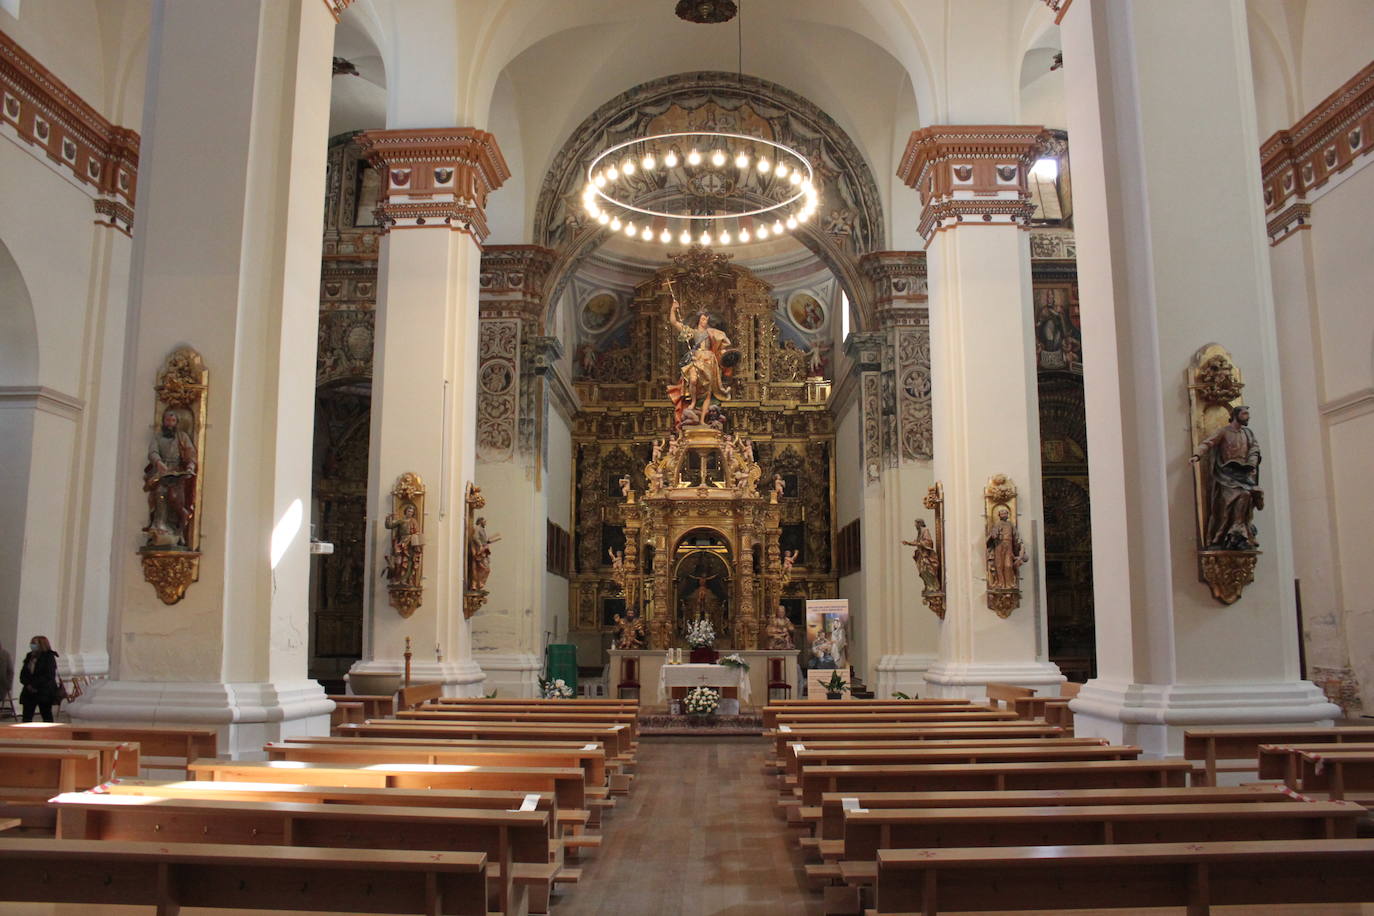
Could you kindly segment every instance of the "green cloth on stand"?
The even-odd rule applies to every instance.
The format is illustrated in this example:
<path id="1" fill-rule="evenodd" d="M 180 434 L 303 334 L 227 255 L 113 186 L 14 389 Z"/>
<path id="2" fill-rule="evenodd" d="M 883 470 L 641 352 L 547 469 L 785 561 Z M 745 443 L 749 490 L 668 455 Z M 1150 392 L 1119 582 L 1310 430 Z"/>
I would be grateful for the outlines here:
<path id="1" fill-rule="evenodd" d="M 545 670 L 545 676 L 550 682 L 561 678 L 571 687 L 575 697 L 578 689 L 576 646 L 571 644 L 551 644 L 546 647 Z"/>

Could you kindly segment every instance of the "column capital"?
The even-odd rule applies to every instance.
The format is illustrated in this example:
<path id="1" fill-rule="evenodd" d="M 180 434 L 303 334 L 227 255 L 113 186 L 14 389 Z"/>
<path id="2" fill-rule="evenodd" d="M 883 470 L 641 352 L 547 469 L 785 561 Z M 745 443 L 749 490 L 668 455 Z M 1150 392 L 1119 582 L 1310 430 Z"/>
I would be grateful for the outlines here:
<path id="1" fill-rule="evenodd" d="M 1033 209 L 1026 179 L 1030 166 L 1051 136 L 1042 126 L 936 125 L 912 132 L 896 175 L 921 194 L 923 210 L 917 232 L 928 242 L 937 232 L 963 224 L 1028 225 Z"/>
<path id="2" fill-rule="evenodd" d="M 484 246 L 482 251 L 479 282 L 479 305 L 481 318 L 520 317 L 533 332 L 542 329 L 544 306 L 544 284 L 556 258 L 555 251 L 535 245 Z"/>
<path id="3" fill-rule="evenodd" d="M 928 292 L 925 251 L 874 251 L 860 257 L 860 268 L 873 285 L 875 310 L 879 328 L 926 325 L 927 321 Z"/>
<path id="4" fill-rule="evenodd" d="M 467 233 L 480 243 L 488 233 L 484 210 L 489 193 L 500 187 L 511 174 L 494 136 L 475 127 L 366 131 L 357 138 L 364 157 L 385 176 L 384 193 L 379 208 L 384 232 L 404 228 L 446 228 Z"/>

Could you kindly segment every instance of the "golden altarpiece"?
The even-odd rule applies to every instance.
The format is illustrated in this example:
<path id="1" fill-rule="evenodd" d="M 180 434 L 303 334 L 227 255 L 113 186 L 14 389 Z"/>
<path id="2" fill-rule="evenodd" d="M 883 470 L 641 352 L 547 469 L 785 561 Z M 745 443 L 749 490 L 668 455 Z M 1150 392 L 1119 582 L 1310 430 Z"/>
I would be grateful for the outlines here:
<path id="1" fill-rule="evenodd" d="M 647 621 L 648 648 L 661 649 L 682 645 L 686 624 L 700 616 L 711 619 L 719 647 L 758 649 L 762 621 L 782 602 L 797 623 L 803 599 L 837 596 L 837 580 L 833 569 L 834 423 L 826 404 L 831 383 L 808 375 L 806 352 L 780 340 L 770 286 L 725 256 L 694 245 L 635 289 L 627 346 L 601 355 L 597 377 L 576 383 L 582 406 L 574 422 L 576 568 L 571 585 L 575 629 L 610 631 L 614 615 L 633 608 Z M 702 417 L 689 407 L 684 417 L 665 393 L 680 380 L 692 345 L 671 310 L 676 294 L 684 321 L 708 325 L 728 338 L 722 378 L 731 396 Z M 784 571 L 786 554 L 795 561 Z"/>

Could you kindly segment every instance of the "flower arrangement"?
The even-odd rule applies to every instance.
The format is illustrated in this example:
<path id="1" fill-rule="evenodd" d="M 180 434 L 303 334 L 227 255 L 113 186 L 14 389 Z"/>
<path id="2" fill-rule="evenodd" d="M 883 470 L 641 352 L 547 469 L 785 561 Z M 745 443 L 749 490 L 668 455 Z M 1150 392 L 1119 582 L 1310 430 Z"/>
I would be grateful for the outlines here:
<path id="1" fill-rule="evenodd" d="M 542 699 L 571 699 L 574 695 L 573 689 L 561 678 L 551 680 L 540 678 L 539 683 Z"/>
<path id="2" fill-rule="evenodd" d="M 702 686 L 694 688 L 687 693 L 685 700 L 685 707 L 688 714 L 705 717 L 713 714 L 719 705 L 720 695 L 716 689 Z"/>
<path id="3" fill-rule="evenodd" d="M 696 620 L 689 625 L 686 632 L 686 638 L 689 645 L 694 648 L 708 648 L 713 647 L 716 635 L 709 621 L 704 617 Z"/>
<path id="4" fill-rule="evenodd" d="M 719 664 L 723 666 L 738 668 L 748 671 L 750 667 L 748 663 L 737 653 L 731 654 L 720 659 Z"/>

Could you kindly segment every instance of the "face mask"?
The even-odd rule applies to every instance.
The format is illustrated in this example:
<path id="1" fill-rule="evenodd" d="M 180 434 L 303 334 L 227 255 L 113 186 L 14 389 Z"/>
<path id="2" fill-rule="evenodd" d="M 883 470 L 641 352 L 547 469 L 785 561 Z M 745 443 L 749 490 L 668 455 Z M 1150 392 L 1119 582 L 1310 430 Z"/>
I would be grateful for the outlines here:
<path id="1" fill-rule="evenodd" d="M 36 642 L 32 642 L 29 647 L 31 651 L 38 651 L 39 646 Z"/>

